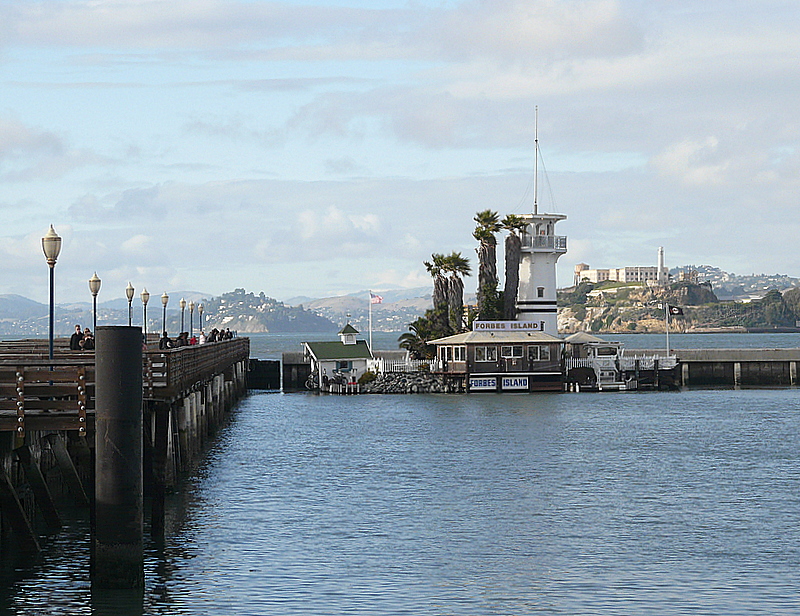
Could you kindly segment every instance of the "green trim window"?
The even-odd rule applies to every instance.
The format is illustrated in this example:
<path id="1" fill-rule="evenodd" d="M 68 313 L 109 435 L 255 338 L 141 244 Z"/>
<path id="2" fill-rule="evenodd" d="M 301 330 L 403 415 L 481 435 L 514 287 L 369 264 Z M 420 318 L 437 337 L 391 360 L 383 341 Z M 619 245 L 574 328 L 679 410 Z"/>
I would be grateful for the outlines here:
<path id="1" fill-rule="evenodd" d="M 352 369 L 352 362 L 350 361 L 336 361 L 336 370 L 344 372 L 349 371 Z"/>
<path id="2" fill-rule="evenodd" d="M 497 346 L 475 346 L 475 362 L 497 362 Z"/>

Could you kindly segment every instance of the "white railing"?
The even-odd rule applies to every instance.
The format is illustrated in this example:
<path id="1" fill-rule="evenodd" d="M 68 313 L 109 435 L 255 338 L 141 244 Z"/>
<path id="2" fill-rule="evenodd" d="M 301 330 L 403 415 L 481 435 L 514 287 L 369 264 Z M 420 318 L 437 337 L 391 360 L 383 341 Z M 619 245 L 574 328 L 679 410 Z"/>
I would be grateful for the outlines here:
<path id="1" fill-rule="evenodd" d="M 376 358 L 368 362 L 367 368 L 372 371 L 378 374 L 405 372 L 415 372 L 426 369 L 434 369 L 437 360 L 388 360 L 381 358 Z"/>
<path id="2" fill-rule="evenodd" d="M 602 369 L 603 368 L 617 368 L 617 362 L 619 370 L 634 370 L 638 360 L 640 370 L 650 370 L 654 369 L 655 360 L 658 360 L 659 369 L 669 370 L 674 368 L 677 364 L 677 356 L 651 356 L 628 356 L 617 358 L 606 357 L 602 358 L 566 358 L 565 365 L 568 370 L 573 368 L 586 367 Z"/>
<path id="3" fill-rule="evenodd" d="M 537 248 L 563 251 L 567 250 L 567 236 L 539 235 L 535 235 L 523 234 L 522 239 L 522 247 L 527 248 Z"/>

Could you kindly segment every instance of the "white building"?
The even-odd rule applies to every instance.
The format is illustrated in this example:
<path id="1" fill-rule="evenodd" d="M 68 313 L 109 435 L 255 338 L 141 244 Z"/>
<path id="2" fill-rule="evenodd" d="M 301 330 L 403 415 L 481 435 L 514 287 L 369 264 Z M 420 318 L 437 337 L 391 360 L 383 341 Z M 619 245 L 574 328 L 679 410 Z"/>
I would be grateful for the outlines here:
<path id="1" fill-rule="evenodd" d="M 669 279 L 668 270 L 664 264 L 664 254 L 663 247 L 659 247 L 658 258 L 658 266 L 628 266 L 619 268 L 603 269 L 591 269 L 588 264 L 580 263 L 575 266 L 575 285 L 585 280 L 595 284 L 610 281 L 624 283 L 640 283 L 665 285 Z"/>
<path id="2" fill-rule="evenodd" d="M 535 208 L 534 213 L 520 216 L 527 223 L 522 233 L 522 250 L 520 266 L 520 278 L 516 306 L 517 320 L 539 323 L 539 331 L 556 336 L 558 332 L 557 324 L 556 265 L 558 258 L 567 252 L 567 237 L 555 235 L 555 224 L 567 217 L 562 214 L 539 214 Z"/>

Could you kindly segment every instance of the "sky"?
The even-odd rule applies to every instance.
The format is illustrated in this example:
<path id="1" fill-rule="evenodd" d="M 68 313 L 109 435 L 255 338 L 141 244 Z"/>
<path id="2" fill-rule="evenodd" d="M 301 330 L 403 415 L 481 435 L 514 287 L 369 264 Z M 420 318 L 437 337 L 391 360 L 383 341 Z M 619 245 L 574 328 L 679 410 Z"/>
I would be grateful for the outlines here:
<path id="1" fill-rule="evenodd" d="M 800 275 L 798 256 L 800 176 L 800 5 L 794 0 L 286 0 L 0 0 L 0 291 L 47 302 L 49 280 L 40 240 L 52 224 L 64 243 L 55 271 L 57 301 L 89 301 L 88 280 L 95 271 L 102 280 L 99 301 L 123 296 L 128 282 L 155 295 L 180 288 L 215 295 L 241 287 L 279 299 L 425 286 L 431 284 L 422 262 L 435 252 L 461 251 L 476 265 L 473 215 L 486 208 L 505 214 L 531 212 L 537 107 L 540 150 L 538 210 L 566 214 L 555 232 L 568 237 L 568 252 L 558 260 L 559 285 L 568 285 L 579 261 L 598 268 L 656 264 L 658 246 L 664 246 L 667 266 L 709 264 L 731 272 Z M 475 275 L 465 285 L 474 291 Z"/>

